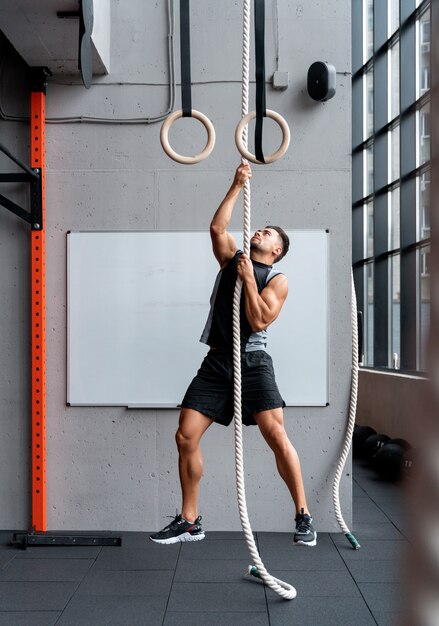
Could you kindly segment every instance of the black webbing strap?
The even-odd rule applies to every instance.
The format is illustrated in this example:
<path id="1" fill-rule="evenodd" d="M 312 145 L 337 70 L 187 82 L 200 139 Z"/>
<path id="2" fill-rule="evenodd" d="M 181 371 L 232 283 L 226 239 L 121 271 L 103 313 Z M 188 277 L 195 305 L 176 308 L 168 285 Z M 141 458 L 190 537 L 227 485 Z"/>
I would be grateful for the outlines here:
<path id="1" fill-rule="evenodd" d="M 265 163 L 262 147 L 262 141 L 263 119 L 266 115 L 265 71 L 265 0 L 254 0 L 255 47 L 256 81 L 256 114 L 255 137 L 255 156 L 258 161 Z"/>
<path id="2" fill-rule="evenodd" d="M 191 89 L 190 45 L 190 0 L 180 0 L 180 45 L 181 67 L 181 94 L 183 117 L 191 117 L 192 112 Z"/>

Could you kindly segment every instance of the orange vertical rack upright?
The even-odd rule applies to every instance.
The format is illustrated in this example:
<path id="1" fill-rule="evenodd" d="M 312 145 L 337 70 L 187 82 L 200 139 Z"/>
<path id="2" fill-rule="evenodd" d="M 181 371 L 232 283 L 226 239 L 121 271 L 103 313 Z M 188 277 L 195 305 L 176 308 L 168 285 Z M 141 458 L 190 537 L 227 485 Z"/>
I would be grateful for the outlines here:
<path id="1" fill-rule="evenodd" d="M 36 531 L 46 531 L 46 312 L 46 299 L 45 198 L 45 82 L 37 79 L 31 85 L 30 128 L 30 149 L 31 167 L 39 173 L 39 186 L 32 190 L 32 204 L 39 208 L 33 216 L 31 236 L 31 391 L 32 465 L 32 529 Z"/>
<path id="2" fill-rule="evenodd" d="M 0 204 L 31 225 L 31 428 L 32 435 L 31 512 L 31 533 L 16 532 L 13 536 L 13 543 L 23 548 L 30 546 L 85 546 L 121 546 L 121 537 L 111 534 L 103 535 L 84 533 L 76 534 L 57 532 L 48 533 L 46 514 L 47 509 L 46 486 L 46 279 L 45 194 L 45 105 L 47 78 L 51 73 L 46 67 L 31 68 L 30 103 L 30 167 L 23 163 L 0 142 L 0 150 L 20 167 L 22 172 L 0 173 L 0 183 L 21 182 L 30 183 L 30 213 L 0 193 Z"/>

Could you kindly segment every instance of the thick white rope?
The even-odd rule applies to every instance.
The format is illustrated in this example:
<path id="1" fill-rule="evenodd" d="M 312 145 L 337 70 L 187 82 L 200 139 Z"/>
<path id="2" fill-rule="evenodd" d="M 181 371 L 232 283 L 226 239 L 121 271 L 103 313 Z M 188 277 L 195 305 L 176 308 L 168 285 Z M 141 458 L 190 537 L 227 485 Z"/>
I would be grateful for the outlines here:
<path id="1" fill-rule="evenodd" d="M 358 335 L 357 306 L 353 273 L 351 268 L 351 316 L 352 338 L 352 369 L 351 388 L 348 423 L 343 447 L 341 456 L 337 466 L 333 486 L 333 503 L 335 515 L 338 523 L 342 531 L 356 550 L 361 546 L 352 534 L 346 524 L 342 515 L 339 496 L 339 491 L 340 483 L 344 467 L 350 450 L 355 423 L 358 389 L 358 373 L 359 369 L 358 360 Z"/>
<path id="2" fill-rule="evenodd" d="M 240 306 L 242 287 L 242 280 L 238 277 L 235 287 L 233 306 L 233 351 L 234 373 L 234 421 L 235 443 L 235 465 L 238 500 L 238 505 L 242 529 L 252 558 L 257 570 L 257 575 L 263 580 L 266 585 L 285 599 L 293 599 L 296 595 L 296 590 L 291 585 L 273 577 L 268 573 L 259 555 L 249 521 L 246 503 L 243 460 L 241 383 L 241 343 L 240 320 Z M 243 13 L 244 20 L 243 29 L 242 90 L 242 117 L 248 114 L 249 78 L 250 35 L 250 0 L 244 0 Z M 250 251 L 250 185 L 248 180 L 243 190 L 244 227 L 243 232 L 243 252 L 249 256 Z M 246 126 L 243 132 L 243 144 L 247 146 L 248 131 Z"/>

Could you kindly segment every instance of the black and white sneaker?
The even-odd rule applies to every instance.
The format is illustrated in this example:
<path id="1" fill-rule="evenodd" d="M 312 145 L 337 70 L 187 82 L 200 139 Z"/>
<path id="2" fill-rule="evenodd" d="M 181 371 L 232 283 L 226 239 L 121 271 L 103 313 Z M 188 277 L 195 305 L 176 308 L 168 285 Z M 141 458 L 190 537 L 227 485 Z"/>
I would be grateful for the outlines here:
<path id="1" fill-rule="evenodd" d="M 164 544 L 172 544 L 180 542 L 188 542 L 199 541 L 205 538 L 205 534 L 201 526 L 201 516 L 197 517 L 194 522 L 189 522 L 183 518 L 178 513 L 171 523 L 160 531 L 149 536 L 153 542 Z"/>
<path id="2" fill-rule="evenodd" d="M 294 545 L 303 545 L 312 547 L 316 545 L 317 541 L 317 534 L 313 527 L 312 523 L 313 519 L 310 515 L 304 513 L 304 509 L 302 508 L 300 513 L 296 515 L 295 520 L 296 524 L 296 528 L 294 536 Z"/>

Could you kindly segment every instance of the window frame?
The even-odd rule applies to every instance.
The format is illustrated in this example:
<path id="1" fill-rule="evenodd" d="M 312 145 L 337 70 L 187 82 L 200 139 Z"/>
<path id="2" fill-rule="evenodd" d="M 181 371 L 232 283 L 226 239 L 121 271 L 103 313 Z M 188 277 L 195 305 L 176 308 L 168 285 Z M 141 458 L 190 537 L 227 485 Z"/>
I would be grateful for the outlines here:
<path id="1" fill-rule="evenodd" d="M 427 122 L 420 113 L 430 101 L 431 71 L 431 51 L 421 50 L 422 41 L 430 47 L 433 1 L 400 0 L 400 26 L 389 36 L 390 2 L 374 1 L 373 51 L 370 57 L 366 58 L 367 37 L 364 26 L 367 15 L 368 0 L 352 0 L 353 51 L 353 94 L 362 92 L 361 106 L 357 107 L 358 101 L 353 97 L 352 121 L 353 125 L 353 267 L 359 310 L 363 311 L 364 324 L 370 328 L 366 298 L 367 286 L 365 276 L 366 264 L 372 264 L 373 278 L 373 362 L 365 361 L 364 367 L 387 371 L 394 371 L 391 352 L 392 343 L 391 282 L 390 276 L 392 259 L 397 253 L 400 257 L 400 339 L 399 372 L 425 377 L 425 370 L 420 369 L 419 346 L 418 278 L 420 249 L 430 245 L 430 237 L 420 239 L 421 227 L 426 217 L 419 191 L 423 174 L 430 171 L 430 159 L 421 164 L 421 124 Z M 399 45 L 399 112 L 391 118 L 392 54 L 395 45 Z M 393 248 L 391 244 L 392 194 L 399 187 L 399 247 Z M 399 176 L 391 177 L 391 133 L 399 125 Z M 366 131 L 368 113 L 366 75 L 373 72 L 373 131 L 369 136 Z M 367 246 L 367 210 L 373 202 L 374 226 L 373 253 Z M 426 69 L 429 75 L 428 90 L 421 92 L 422 82 L 420 57 L 421 53 L 430 55 L 430 65 Z M 373 185 L 366 188 L 367 151 L 373 150 Z M 421 21 L 426 11 L 430 11 L 430 22 Z"/>

